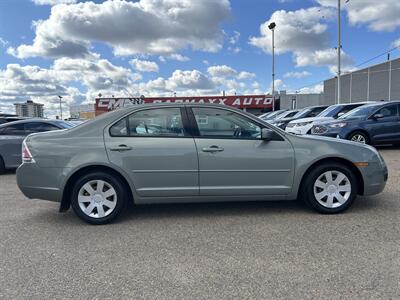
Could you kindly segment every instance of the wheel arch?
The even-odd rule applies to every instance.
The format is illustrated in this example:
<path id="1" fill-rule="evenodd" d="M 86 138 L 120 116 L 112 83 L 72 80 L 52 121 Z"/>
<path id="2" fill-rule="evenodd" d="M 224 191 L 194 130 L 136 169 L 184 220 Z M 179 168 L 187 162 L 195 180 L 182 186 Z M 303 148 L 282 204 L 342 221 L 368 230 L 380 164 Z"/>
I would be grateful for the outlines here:
<path id="1" fill-rule="evenodd" d="M 134 200 L 132 188 L 125 176 L 124 176 L 118 171 L 111 167 L 102 165 L 88 165 L 74 171 L 69 177 L 64 185 L 62 197 L 60 205 L 59 212 L 63 212 L 67 211 L 70 207 L 71 201 L 70 196 L 71 198 L 72 187 L 74 183 L 78 180 L 78 178 L 85 174 L 92 172 L 104 172 L 109 174 L 111 173 L 120 179 L 128 189 L 127 191 L 129 196 L 129 201 L 134 202 Z"/>
<path id="2" fill-rule="evenodd" d="M 331 163 L 333 162 L 340 163 L 346 166 L 355 173 L 357 180 L 358 186 L 358 190 L 357 194 L 362 195 L 364 194 L 364 180 L 362 175 L 359 169 L 350 161 L 346 159 L 338 157 L 328 157 L 317 161 L 310 165 L 304 173 L 300 182 L 300 187 L 298 190 L 298 195 L 297 195 L 299 198 L 305 179 L 306 179 L 308 174 L 316 167 L 322 164 L 327 163 Z"/>

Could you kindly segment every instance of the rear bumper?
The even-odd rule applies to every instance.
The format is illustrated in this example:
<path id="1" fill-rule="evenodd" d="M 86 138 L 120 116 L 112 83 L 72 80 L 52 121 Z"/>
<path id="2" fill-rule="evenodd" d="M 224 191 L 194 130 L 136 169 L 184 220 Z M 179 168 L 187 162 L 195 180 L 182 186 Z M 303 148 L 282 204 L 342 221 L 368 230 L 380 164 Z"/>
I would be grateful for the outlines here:
<path id="1" fill-rule="evenodd" d="M 61 202 L 62 196 L 62 192 L 60 188 L 62 180 L 61 179 L 62 169 L 58 168 L 44 168 L 38 167 L 36 163 L 23 163 L 17 170 L 16 174 L 17 184 L 19 188 L 26 197 L 32 199 L 40 199 L 52 201 L 57 202 Z"/>

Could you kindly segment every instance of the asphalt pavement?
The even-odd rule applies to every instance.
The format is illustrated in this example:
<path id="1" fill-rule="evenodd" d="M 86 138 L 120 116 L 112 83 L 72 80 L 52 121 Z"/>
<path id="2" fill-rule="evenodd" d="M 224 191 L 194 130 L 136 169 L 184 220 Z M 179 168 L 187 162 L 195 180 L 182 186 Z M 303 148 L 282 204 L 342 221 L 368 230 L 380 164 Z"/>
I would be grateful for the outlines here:
<path id="1" fill-rule="evenodd" d="M 58 213 L 58 204 L 39 200 L 29 200 L 22 195 L 15 184 L 15 172 L 0 175 L 0 299 L 53 299 L 58 298 L 89 299 L 233 299 L 310 299 L 314 298 L 347 299 L 400 299 L 400 148 L 380 148 L 389 168 L 389 181 L 384 192 L 373 197 L 358 197 L 354 204 L 346 213 L 338 215 L 320 215 L 310 210 L 298 201 L 136 206 L 128 209 L 116 223 L 104 226 L 92 226 L 82 222 L 70 211 L 63 214 Z"/>

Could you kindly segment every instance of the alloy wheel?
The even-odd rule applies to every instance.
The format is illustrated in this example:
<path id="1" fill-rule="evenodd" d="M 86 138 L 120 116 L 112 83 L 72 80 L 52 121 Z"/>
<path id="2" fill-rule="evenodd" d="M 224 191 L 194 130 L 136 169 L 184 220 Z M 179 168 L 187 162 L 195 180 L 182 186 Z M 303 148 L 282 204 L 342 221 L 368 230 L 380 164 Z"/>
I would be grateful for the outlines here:
<path id="1" fill-rule="evenodd" d="M 366 139 L 365 136 L 364 136 L 361 134 L 356 134 L 351 137 L 351 141 L 357 142 L 365 144 L 366 143 Z"/>
<path id="2" fill-rule="evenodd" d="M 117 202 L 117 194 L 115 189 L 107 182 L 103 180 L 92 180 L 85 183 L 80 189 L 78 195 L 78 201 L 79 207 L 84 214 L 92 218 L 102 218 L 107 216 L 112 213 L 116 206 Z"/>
<path id="3" fill-rule="evenodd" d="M 347 202 L 350 197 L 352 189 L 351 183 L 348 177 L 340 171 L 333 170 L 325 172 L 318 177 L 315 182 L 313 188 L 315 199 L 323 206 L 327 208 L 337 208 L 341 206 Z"/>

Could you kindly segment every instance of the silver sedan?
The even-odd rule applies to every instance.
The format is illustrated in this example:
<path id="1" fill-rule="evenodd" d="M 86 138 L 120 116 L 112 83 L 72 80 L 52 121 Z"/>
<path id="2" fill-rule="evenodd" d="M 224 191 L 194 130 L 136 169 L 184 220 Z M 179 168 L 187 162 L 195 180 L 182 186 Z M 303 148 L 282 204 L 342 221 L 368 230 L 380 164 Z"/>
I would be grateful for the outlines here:
<path id="1" fill-rule="evenodd" d="M 18 186 L 27 197 L 60 202 L 60 211 L 67 211 L 71 205 L 78 217 L 92 224 L 104 224 L 116 218 L 128 202 L 139 204 L 180 202 L 286 200 L 300 198 L 320 213 L 339 213 L 349 208 L 357 195 L 371 195 L 379 193 L 384 189 L 388 174 L 384 160 L 373 147 L 352 142 L 323 137 L 297 136 L 287 133 L 249 114 L 226 106 L 194 104 L 154 104 L 137 106 L 108 113 L 79 126 L 65 131 L 34 134 L 27 137 L 23 144 L 23 163 L 17 170 Z"/>

